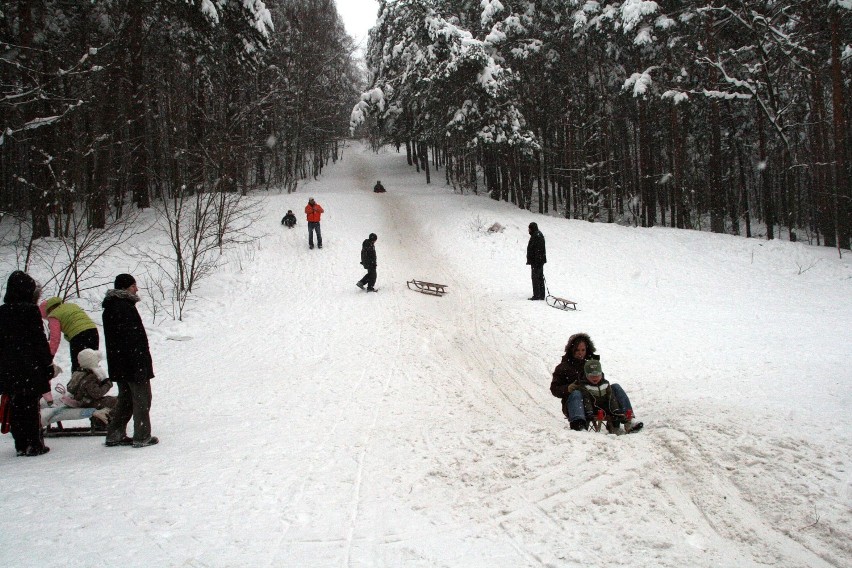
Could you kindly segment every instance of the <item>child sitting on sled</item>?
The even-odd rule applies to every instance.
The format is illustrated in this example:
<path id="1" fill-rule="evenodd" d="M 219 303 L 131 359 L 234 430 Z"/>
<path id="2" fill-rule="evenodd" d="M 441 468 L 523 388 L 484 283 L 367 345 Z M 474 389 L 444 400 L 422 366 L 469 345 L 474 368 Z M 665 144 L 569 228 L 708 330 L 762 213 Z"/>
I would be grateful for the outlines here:
<path id="1" fill-rule="evenodd" d="M 284 217 L 282 219 L 280 223 L 288 228 L 294 228 L 297 221 L 295 216 L 292 210 L 288 210 Z"/>
<path id="2" fill-rule="evenodd" d="M 568 416 L 571 428 L 580 431 L 588 429 L 589 422 L 595 420 L 600 421 L 605 420 L 607 432 L 614 434 L 622 434 L 620 427 L 623 423 L 625 433 L 638 432 L 643 426 L 643 422 L 635 422 L 632 407 L 626 394 L 619 384 L 610 384 L 604 377 L 600 361 L 593 359 L 586 361 L 584 367 L 584 376 L 568 387 Z"/>
<path id="3" fill-rule="evenodd" d="M 117 404 L 117 398 L 106 394 L 114 387 L 106 373 L 99 365 L 101 354 L 91 349 L 84 349 L 78 355 L 78 361 L 81 368 L 73 373 L 71 379 L 65 388 L 65 393 L 61 399 L 64 406 L 53 409 L 43 409 L 42 418 L 45 428 L 52 422 L 89 417 L 93 430 L 104 430 L 109 421 L 110 414 Z M 69 409 L 89 409 L 89 412 L 74 412 Z"/>

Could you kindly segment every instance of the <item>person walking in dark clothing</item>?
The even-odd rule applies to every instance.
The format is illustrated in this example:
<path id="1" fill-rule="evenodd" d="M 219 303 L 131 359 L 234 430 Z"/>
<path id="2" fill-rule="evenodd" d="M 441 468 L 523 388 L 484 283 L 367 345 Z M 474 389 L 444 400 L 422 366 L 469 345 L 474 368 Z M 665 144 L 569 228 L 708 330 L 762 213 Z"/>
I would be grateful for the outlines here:
<path id="1" fill-rule="evenodd" d="M 53 364 L 38 305 L 40 289 L 36 282 L 24 271 L 14 271 L 8 278 L 3 304 L 0 308 L 0 393 L 10 396 L 11 420 L 11 431 L 18 456 L 37 456 L 48 452 L 49 448 L 44 445 L 40 421 L 39 400 L 42 394 L 51 390 L 50 380 L 62 371 Z"/>
<path id="2" fill-rule="evenodd" d="M 377 239 L 376 233 L 371 233 L 367 239 L 363 241 L 361 253 L 361 265 L 368 270 L 366 275 L 355 284 L 361 289 L 365 289 L 365 284 L 367 291 L 376 292 L 375 285 L 377 277 L 376 269 L 377 263 L 375 247 L 375 243 Z"/>
<path id="3" fill-rule="evenodd" d="M 130 274 L 121 274 L 116 277 L 113 289 L 108 291 L 103 302 L 103 326 L 109 375 L 110 379 L 118 385 L 118 399 L 107 429 L 106 446 L 132 446 L 138 448 L 158 444 L 158 438 L 151 435 L 151 425 L 149 415 L 152 397 L 150 379 L 154 377 L 153 366 L 146 331 L 135 305 L 140 300 L 135 279 Z M 126 427 L 132 417 L 134 424 L 134 432 L 132 440 L 126 434 Z"/>
<path id="4" fill-rule="evenodd" d="M 546 262 L 546 253 L 545 240 L 543 235 L 538 228 L 537 223 L 531 222 L 529 225 L 529 231 L 530 237 L 527 249 L 527 260 L 526 264 L 531 266 L 531 275 L 533 290 L 533 296 L 529 300 L 545 300 L 545 288 L 543 266 Z"/>
<path id="5" fill-rule="evenodd" d="M 288 210 L 284 217 L 283 217 L 280 223 L 288 228 L 294 228 L 296 224 L 297 220 L 292 210 Z"/>

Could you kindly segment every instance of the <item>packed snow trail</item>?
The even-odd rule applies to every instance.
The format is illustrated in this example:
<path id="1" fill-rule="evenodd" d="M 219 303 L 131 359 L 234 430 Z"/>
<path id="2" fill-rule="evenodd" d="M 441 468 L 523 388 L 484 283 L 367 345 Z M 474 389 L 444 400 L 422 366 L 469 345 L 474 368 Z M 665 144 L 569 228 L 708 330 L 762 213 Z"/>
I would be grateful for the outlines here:
<path id="1" fill-rule="evenodd" d="M 9 459 L 11 441 L 2 440 L 0 497 L 9 514 L 0 523 L 0 562 L 11 567 L 85 565 L 94 553 L 124 566 L 604 566 L 628 563 L 634 566 L 850 566 L 850 419 L 843 410 L 852 403 L 848 337 L 852 267 L 821 249 L 681 231 L 632 229 L 535 215 L 486 198 L 453 194 L 436 174 L 429 186 L 391 149 L 375 154 L 357 145 L 346 149 L 342 160 L 292 194 L 264 193 L 266 238 L 229 256 L 221 271 L 203 283 L 183 322 L 148 323 L 156 371 L 152 420 L 161 445 L 141 450 L 104 448 L 92 439 L 51 440 L 52 453 L 32 461 Z M 596 341 L 608 377 L 625 386 L 646 429 L 635 437 L 571 432 L 547 386 L 570 333 L 587 330 Z M 580 302 L 579 312 L 564 312 L 527 300 L 532 287 L 525 262 L 526 224 L 537 220 L 548 241 L 548 286 Z M 364 272 L 358 263 L 361 241 L 377 232 L 378 294 L 367 294 L 354 285 Z M 303 208 L 310 196 L 323 206 L 323 249 L 308 250 Z M 404 282 L 413 278 L 448 284 L 448 295 L 438 298 L 409 291 Z M 804 279 L 787 276 L 791 252 L 820 260 Z M 836 420 L 814 433 L 812 415 L 829 412 Z M 826 332 L 821 341 L 795 335 L 818 324 Z M 818 390 L 805 382 L 831 372 L 836 379 Z M 291 231 L 278 224 L 288 208 L 300 221 Z M 507 229 L 494 235 L 480 230 L 496 220 Z M 389 192 L 375 195 L 371 188 L 380 178 Z M 63 506 L 52 508 L 44 493 L 51 493 Z M 739 388 L 757 396 L 726 396 Z"/>

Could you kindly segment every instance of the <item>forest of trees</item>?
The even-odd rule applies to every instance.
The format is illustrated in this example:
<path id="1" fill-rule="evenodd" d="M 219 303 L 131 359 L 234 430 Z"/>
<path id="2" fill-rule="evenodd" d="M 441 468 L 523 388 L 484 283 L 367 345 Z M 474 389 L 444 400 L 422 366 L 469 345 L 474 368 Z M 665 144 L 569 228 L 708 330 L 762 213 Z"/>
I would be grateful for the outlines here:
<path id="1" fill-rule="evenodd" d="M 702 229 L 751 236 L 758 228 L 768 238 L 797 238 L 840 249 L 849 248 L 852 195 L 850 168 L 850 87 L 852 64 L 852 0 L 657 0 L 380 0 L 380 13 L 368 47 L 369 88 L 351 113 L 352 128 L 364 128 L 375 143 L 405 144 L 410 164 L 427 173 L 441 167 L 446 181 L 463 190 L 483 191 L 524 208 L 584 219 Z"/>
<path id="2" fill-rule="evenodd" d="M 250 188 L 274 184 L 292 191 L 300 178 L 318 174 L 328 159 L 335 159 L 339 141 L 348 134 L 349 111 L 364 86 L 352 59 L 354 43 L 345 32 L 333 0 L 150 0 L 9 0 L 0 7 L 0 215 L 18 220 L 31 239 L 66 236 L 84 214 L 86 228 L 102 228 L 136 208 L 206 192 L 244 193 Z"/>
<path id="3" fill-rule="evenodd" d="M 113 256 L 142 279 L 155 320 L 161 313 L 181 320 L 194 286 L 218 267 L 226 251 L 255 241 L 263 232 L 253 228 L 260 211 L 250 189 L 294 191 L 299 180 L 318 175 L 329 160 L 336 160 L 348 129 L 349 110 L 364 86 L 363 71 L 353 57 L 355 45 L 343 28 L 334 0 L 11 0 L 0 4 L 0 246 L 15 251 L 14 268 L 31 271 L 52 294 L 79 297 L 112 281 L 106 260 Z M 154 230 L 144 249 L 135 246 L 138 234 Z"/>

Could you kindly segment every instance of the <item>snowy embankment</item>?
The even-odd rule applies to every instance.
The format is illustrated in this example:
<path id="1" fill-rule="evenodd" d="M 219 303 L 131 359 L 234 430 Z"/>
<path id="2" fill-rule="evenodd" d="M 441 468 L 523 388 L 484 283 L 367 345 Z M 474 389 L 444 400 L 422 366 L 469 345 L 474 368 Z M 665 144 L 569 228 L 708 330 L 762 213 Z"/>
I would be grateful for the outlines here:
<path id="1" fill-rule="evenodd" d="M 267 236 L 252 247 L 231 254 L 220 272 L 203 282 L 184 322 L 152 322 L 143 304 L 155 363 L 153 429 L 162 444 L 146 449 L 104 448 L 101 439 L 51 439 L 49 455 L 16 459 L 10 436 L 0 437 L 0 566 L 270 566 L 843 566 L 852 566 L 852 369 L 852 255 L 840 260 L 835 250 L 688 231 L 631 228 L 535 215 L 483 197 L 455 195 L 439 181 L 429 187 L 393 150 L 376 155 L 356 145 L 322 177 L 290 195 L 265 194 Z M 594 337 L 608 378 L 624 385 L 646 430 L 622 437 L 571 432 L 547 386 L 569 335 L 579 330 Z M 552 293 L 578 301 L 579 312 L 564 312 L 525 299 L 532 293 L 525 253 L 528 222 L 538 221 L 548 245 L 547 283 Z M 358 290 L 360 243 L 371 232 L 378 233 L 378 295 Z M 308 250 L 303 208 L 311 195 L 325 208 L 322 250 Z M 408 291 L 404 281 L 414 278 L 445 283 L 450 293 L 440 299 Z M 288 208 L 298 213 L 297 229 L 285 230 L 278 222 Z M 67 370 L 67 347 L 63 342 L 56 360 Z M 387 195 L 371 193 L 377 178 L 389 189 Z M 506 226 L 503 233 L 484 232 L 493 221 Z"/>

